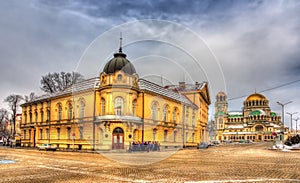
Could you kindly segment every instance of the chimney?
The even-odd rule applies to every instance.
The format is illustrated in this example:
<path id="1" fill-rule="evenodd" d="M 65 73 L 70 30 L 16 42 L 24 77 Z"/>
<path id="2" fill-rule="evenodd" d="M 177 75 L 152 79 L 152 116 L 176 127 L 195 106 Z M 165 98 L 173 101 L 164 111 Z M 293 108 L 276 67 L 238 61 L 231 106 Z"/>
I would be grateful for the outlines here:
<path id="1" fill-rule="evenodd" d="M 198 89 L 199 89 L 200 83 L 196 82 L 195 84 L 195 88 Z"/>
<path id="2" fill-rule="evenodd" d="M 185 88 L 185 82 L 179 82 L 179 90 L 184 90 Z"/>

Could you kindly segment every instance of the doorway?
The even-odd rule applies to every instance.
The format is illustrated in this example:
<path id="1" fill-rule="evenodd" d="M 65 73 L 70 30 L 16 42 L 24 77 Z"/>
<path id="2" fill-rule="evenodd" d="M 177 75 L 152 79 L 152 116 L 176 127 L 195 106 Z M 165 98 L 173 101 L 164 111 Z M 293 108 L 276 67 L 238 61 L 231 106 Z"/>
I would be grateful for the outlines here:
<path id="1" fill-rule="evenodd" d="M 112 145 L 112 149 L 124 149 L 124 132 L 122 128 L 118 127 L 114 129 L 113 132 Z"/>

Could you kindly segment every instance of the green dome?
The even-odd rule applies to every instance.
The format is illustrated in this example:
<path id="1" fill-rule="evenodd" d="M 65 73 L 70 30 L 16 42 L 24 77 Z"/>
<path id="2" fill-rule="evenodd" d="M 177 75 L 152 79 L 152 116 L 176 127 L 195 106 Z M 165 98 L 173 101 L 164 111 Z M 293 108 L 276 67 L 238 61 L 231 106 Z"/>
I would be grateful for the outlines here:
<path id="1" fill-rule="evenodd" d="M 132 74 L 136 73 L 136 71 L 132 63 L 126 58 L 126 54 L 122 53 L 121 49 L 120 52 L 114 54 L 114 58 L 109 61 L 105 66 L 103 70 L 106 74 L 112 74 L 116 72 L 117 71 L 123 71 L 124 73 L 132 75 Z"/>
<path id="2" fill-rule="evenodd" d="M 271 112 L 271 117 L 276 117 L 278 115 L 274 112 Z"/>
<path id="3" fill-rule="evenodd" d="M 251 111 L 250 115 L 260 115 L 262 113 L 258 110 L 253 110 L 255 111 Z"/>
<path id="4" fill-rule="evenodd" d="M 266 115 L 265 111 L 261 110 L 255 110 L 251 111 L 250 115 Z"/>

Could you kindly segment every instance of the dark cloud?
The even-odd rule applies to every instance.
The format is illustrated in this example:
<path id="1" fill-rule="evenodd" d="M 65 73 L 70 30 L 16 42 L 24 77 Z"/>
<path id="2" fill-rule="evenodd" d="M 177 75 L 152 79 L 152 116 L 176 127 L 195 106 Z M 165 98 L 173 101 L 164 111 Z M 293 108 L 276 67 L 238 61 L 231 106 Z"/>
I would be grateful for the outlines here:
<path id="1" fill-rule="evenodd" d="M 0 59 L 0 74 L 2 91 L 0 101 L 10 92 L 27 94 L 32 90 L 39 90 L 39 80 L 42 75 L 49 72 L 65 70 L 70 71 L 75 69 L 83 52 L 96 37 L 116 26 L 129 21 L 145 19 L 155 19 L 173 21 L 179 23 L 196 32 L 213 52 L 215 56 L 219 61 L 224 73 L 228 91 L 229 98 L 251 94 L 254 90 L 261 91 L 298 79 L 300 70 L 299 57 L 300 37 L 299 33 L 300 27 L 300 1 L 253 1 L 225 0 L 219 1 L 207 0 L 203 1 L 193 0 L 189 1 L 179 0 L 169 1 L 165 0 L 151 1 L 146 0 L 120 1 L 76 0 L 72 1 L 48 0 L 12 1 L 1 1 L 0 12 Z M 289 110 L 300 110 L 299 100 L 297 99 L 299 88 L 299 82 L 287 86 L 265 92 L 264 93 L 271 101 L 271 107 L 279 113 L 280 108 L 276 104 L 277 100 L 283 101 L 294 100 Z M 230 101 L 230 109 L 237 110 L 242 106 L 243 98 Z M 115 47 L 117 41 L 117 36 L 102 47 Z M 132 54 L 132 58 L 138 58 L 138 55 L 134 55 L 135 50 L 134 45 L 128 48 L 128 52 Z M 144 32 L 139 32 L 133 28 L 129 34 L 138 36 Z M 185 43 L 193 48 L 193 41 Z M 214 99 L 215 93 L 211 93 L 211 98 Z M 151 32 L 151 28 L 144 31 Z M 87 73 L 90 68 L 85 68 Z M 139 49 L 144 52 L 148 50 Z M 157 53 L 158 49 L 152 52 Z"/>

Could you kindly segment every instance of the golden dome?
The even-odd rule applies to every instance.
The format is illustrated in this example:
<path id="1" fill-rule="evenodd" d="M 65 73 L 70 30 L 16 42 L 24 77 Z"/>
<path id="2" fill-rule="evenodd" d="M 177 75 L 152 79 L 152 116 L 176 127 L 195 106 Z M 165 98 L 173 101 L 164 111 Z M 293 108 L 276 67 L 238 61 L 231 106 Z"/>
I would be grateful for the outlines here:
<path id="1" fill-rule="evenodd" d="M 259 100 L 267 100 L 265 96 L 261 94 L 257 93 L 253 93 L 255 94 L 251 94 L 251 95 L 247 97 L 246 101 Z"/>

